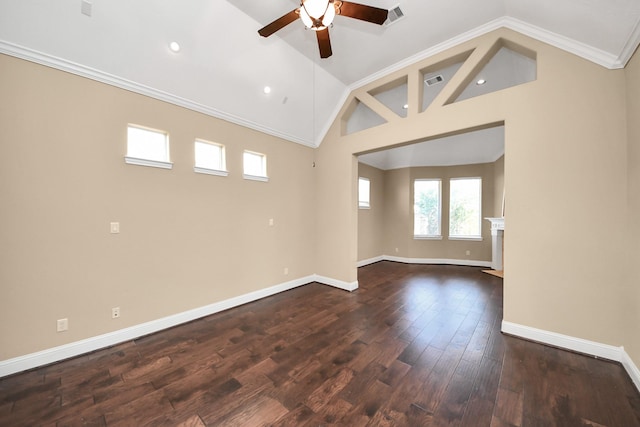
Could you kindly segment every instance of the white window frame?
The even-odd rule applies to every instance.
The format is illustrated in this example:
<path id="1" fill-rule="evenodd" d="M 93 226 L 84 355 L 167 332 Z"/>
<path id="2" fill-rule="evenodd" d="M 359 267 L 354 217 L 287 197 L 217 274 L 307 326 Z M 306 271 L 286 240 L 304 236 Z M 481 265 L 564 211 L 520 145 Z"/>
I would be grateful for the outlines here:
<path id="1" fill-rule="evenodd" d="M 442 240 L 442 180 L 439 178 L 426 178 L 422 179 L 414 179 L 413 184 L 413 238 L 416 240 Z M 438 198 L 439 196 L 438 205 L 438 234 L 415 234 L 416 214 L 415 204 L 416 198 L 416 182 L 420 182 L 422 181 L 429 181 L 438 183 Z"/>
<path id="2" fill-rule="evenodd" d="M 257 181 L 268 182 L 269 180 L 267 173 L 267 158 L 266 154 L 248 150 L 244 150 L 243 155 L 243 178 L 247 180 L 252 180 Z M 261 159 L 261 165 L 262 173 L 261 175 L 251 174 L 246 173 L 246 155 L 259 156 Z"/>
<path id="3" fill-rule="evenodd" d="M 194 172 L 198 173 L 205 174 L 220 176 L 228 176 L 228 172 L 226 168 L 226 158 L 225 145 L 201 139 L 196 139 L 194 142 Z M 215 147 L 220 150 L 220 168 L 211 168 L 198 165 L 198 159 L 197 155 L 198 149 L 197 150 L 198 144 L 206 145 Z"/>
<path id="4" fill-rule="evenodd" d="M 128 124 L 127 129 L 127 154 L 125 157 L 125 163 L 134 165 L 147 166 L 166 169 L 172 169 L 173 164 L 170 160 L 169 136 L 167 132 L 160 130 L 133 124 Z M 138 156 L 131 156 L 132 148 L 132 144 L 136 141 L 132 141 L 130 130 L 135 130 L 147 132 L 164 136 L 165 150 L 165 159 L 163 160 L 145 158 Z"/>
<path id="5" fill-rule="evenodd" d="M 371 193 L 370 179 L 365 177 L 358 177 L 358 203 L 359 209 L 371 209 L 370 197 Z M 366 201 L 363 197 L 363 188 L 362 184 L 366 182 Z"/>
<path id="6" fill-rule="evenodd" d="M 482 177 L 460 177 L 456 178 L 451 178 L 449 181 L 449 222 L 448 239 L 450 240 L 483 241 L 482 234 L 482 193 L 483 188 Z M 478 225 L 479 235 L 455 235 L 451 234 L 451 211 L 452 205 L 451 201 L 452 197 L 452 182 L 461 180 L 478 180 L 480 184 L 479 188 Z"/>

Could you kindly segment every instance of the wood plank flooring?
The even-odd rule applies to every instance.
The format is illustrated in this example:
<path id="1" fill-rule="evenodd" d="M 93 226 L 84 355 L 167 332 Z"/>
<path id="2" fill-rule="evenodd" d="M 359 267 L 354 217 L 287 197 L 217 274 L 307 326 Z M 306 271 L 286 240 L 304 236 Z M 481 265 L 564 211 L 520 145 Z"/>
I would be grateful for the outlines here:
<path id="1" fill-rule="evenodd" d="M 137 340 L 0 380 L 0 426 L 328 426 L 594 426 L 640 426 L 640 395 L 620 365 L 501 335 L 502 280 L 472 267 L 414 265 L 382 262 L 359 269 L 360 290 L 350 293 L 319 284 L 311 284 Z"/>

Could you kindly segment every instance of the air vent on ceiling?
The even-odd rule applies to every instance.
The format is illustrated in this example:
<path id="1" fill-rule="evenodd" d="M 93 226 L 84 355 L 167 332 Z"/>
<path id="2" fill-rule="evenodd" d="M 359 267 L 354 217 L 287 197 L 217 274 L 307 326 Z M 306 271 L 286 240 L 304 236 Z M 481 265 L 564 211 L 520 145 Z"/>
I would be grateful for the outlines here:
<path id="1" fill-rule="evenodd" d="M 82 0 L 81 3 L 81 13 L 85 15 L 90 17 L 92 14 L 92 3 L 86 0 Z"/>
<path id="2" fill-rule="evenodd" d="M 388 11 L 388 15 L 387 19 L 384 23 L 385 26 L 388 26 L 403 18 L 405 16 L 399 5 L 395 7 L 394 7 Z"/>
<path id="3" fill-rule="evenodd" d="M 431 86 L 439 83 L 443 81 L 444 80 L 442 75 L 435 75 L 437 76 L 430 77 L 425 79 L 424 81 L 427 86 Z"/>

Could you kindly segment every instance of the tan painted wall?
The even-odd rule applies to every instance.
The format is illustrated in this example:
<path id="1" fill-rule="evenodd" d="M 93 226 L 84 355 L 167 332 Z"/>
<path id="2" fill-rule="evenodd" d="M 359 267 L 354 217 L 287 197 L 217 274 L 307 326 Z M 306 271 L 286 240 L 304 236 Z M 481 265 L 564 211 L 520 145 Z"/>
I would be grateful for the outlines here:
<path id="1" fill-rule="evenodd" d="M 612 345 L 626 345 L 636 364 L 640 364 L 640 345 L 637 332 L 640 293 L 636 269 L 640 233 L 635 227 L 628 241 L 627 217 L 633 223 L 640 208 L 635 185 L 640 160 L 637 122 L 640 74 L 637 56 L 626 71 L 612 71 L 507 30 L 499 30 L 418 63 L 358 90 L 354 94 L 409 72 L 409 86 L 415 88 L 418 69 L 472 48 L 477 49 L 436 102 L 445 100 L 501 35 L 534 50 L 538 53 L 538 81 L 439 108 L 438 104 L 419 115 L 410 109 L 408 118 L 341 138 L 339 120 L 334 124 L 322 146 L 316 151 L 171 105 L 17 59 L 0 56 L 0 221 L 0 286 L 0 360 L 67 343 L 169 315 L 314 273 L 349 282 L 356 281 L 358 252 L 357 153 L 493 124 L 505 123 L 506 150 L 505 175 L 507 202 L 505 320 Z M 170 131 L 173 171 L 124 165 L 126 124 L 132 122 Z M 229 178 L 199 175 L 192 172 L 192 142 L 196 136 L 227 144 Z M 240 158 L 244 147 L 268 154 L 270 183 L 242 181 Z M 70 331 L 56 334 L 55 319 L 69 317 Z M 122 233 L 108 234 L 109 221 L 120 221 Z M 123 315 L 118 321 L 110 320 L 110 308 L 119 305 Z M 395 179 L 406 180 L 401 171 L 386 178 L 384 191 Z M 623 267 L 626 257 L 632 248 L 630 268 Z M 275 218 L 275 227 L 268 227 L 268 218 Z"/>
<path id="2" fill-rule="evenodd" d="M 0 360 L 83 339 L 202 306 L 314 273 L 315 208 L 313 150 L 156 100 L 0 54 L 0 243 L 0 307 Z M 129 122 L 169 131 L 173 171 L 125 164 L 123 157 L 126 150 L 126 127 Z M 229 177 L 219 177 L 193 173 L 193 140 L 198 137 L 226 144 Z M 242 180 L 242 149 L 254 150 L 268 155 L 269 183 Z M 56 319 L 69 317 L 69 332 L 55 332 Z M 120 221 L 121 234 L 109 234 L 109 222 Z M 121 308 L 121 319 L 111 320 L 111 310 L 115 305 Z M 268 219 L 273 218 L 276 225 L 268 227 Z"/>
<path id="3" fill-rule="evenodd" d="M 384 254 L 383 246 L 384 230 L 384 210 L 385 206 L 384 183 L 384 171 L 362 163 L 358 163 L 358 176 L 370 179 L 370 209 L 358 209 L 358 261 L 374 258 Z"/>
<path id="4" fill-rule="evenodd" d="M 494 164 L 477 164 L 446 167 L 434 167 L 412 168 L 410 172 L 410 204 L 412 210 L 413 204 L 413 180 L 427 178 L 440 178 L 442 182 L 442 204 L 441 218 L 442 240 L 419 240 L 413 239 L 413 215 L 410 219 L 411 228 L 407 230 L 410 238 L 409 247 L 409 257 L 414 258 L 440 258 L 462 260 L 491 261 L 491 242 L 490 223 L 483 218 L 493 216 L 494 192 L 493 180 L 494 174 Z M 448 239 L 449 221 L 449 179 L 460 177 L 481 177 L 483 181 L 482 192 L 482 241 L 464 241 Z M 466 250 L 470 250 L 470 255 L 466 255 Z"/>
<path id="5" fill-rule="evenodd" d="M 629 265 L 629 279 L 625 302 L 626 302 L 621 311 L 627 316 L 624 320 L 625 342 L 625 349 L 633 360 L 636 366 L 640 366 L 640 268 L 637 267 L 640 263 L 640 120 L 637 119 L 640 115 L 640 55 L 637 51 L 625 69 L 627 96 L 628 152 L 628 182 L 629 230 L 628 234 L 629 240 L 629 249 L 628 253 Z"/>
<path id="6" fill-rule="evenodd" d="M 385 171 L 385 227 L 384 254 L 387 255 L 403 257 L 410 257 L 410 245 L 412 229 L 412 211 L 413 207 L 410 202 L 412 197 L 411 180 L 411 168 L 403 168 Z"/>
<path id="7" fill-rule="evenodd" d="M 355 91 L 353 96 L 409 73 L 409 88 L 420 85 L 419 69 L 472 48 L 474 52 L 430 108 L 420 114 L 412 110 L 411 93 L 408 119 L 398 118 L 378 127 L 342 137 L 338 119 L 316 154 L 334 162 L 319 174 L 318 210 L 323 221 L 318 228 L 318 273 L 348 281 L 357 275 L 354 259 L 330 251 L 338 240 L 349 249 L 357 244 L 356 235 L 349 239 L 356 208 L 347 195 L 355 180 L 355 168 L 350 162 L 350 155 L 489 125 L 504 123 L 506 143 L 505 164 L 506 203 L 505 260 L 507 271 L 504 296 L 506 321 L 612 345 L 623 345 L 626 337 L 621 326 L 627 317 L 619 311 L 627 295 L 624 268 L 616 269 L 625 255 L 625 208 L 627 197 L 625 81 L 624 70 L 612 71 L 503 28 L 394 73 Z M 537 52 L 538 76 L 536 81 L 483 96 L 440 107 L 482 64 L 481 58 L 490 50 L 500 36 Z M 322 187 L 328 181 L 341 191 L 337 196 Z"/>
<path id="8" fill-rule="evenodd" d="M 390 170 L 384 172 L 385 188 L 385 234 L 384 246 L 382 255 L 398 256 L 412 258 L 445 259 L 491 261 L 491 241 L 490 224 L 484 219 L 482 225 L 483 241 L 470 241 L 448 240 L 449 179 L 461 177 L 481 177 L 483 181 L 482 208 L 482 218 L 495 216 L 494 203 L 495 184 L 494 175 L 495 163 L 484 164 L 441 167 L 421 167 Z M 413 238 L 413 180 L 426 178 L 437 178 L 442 180 L 442 240 L 417 240 Z M 466 250 L 470 250 L 470 255 L 466 255 Z"/>
<path id="9" fill-rule="evenodd" d="M 504 192 L 504 170 L 505 158 L 503 154 L 494 164 L 494 180 L 493 182 L 494 194 L 493 217 L 501 217 L 502 213 Z"/>

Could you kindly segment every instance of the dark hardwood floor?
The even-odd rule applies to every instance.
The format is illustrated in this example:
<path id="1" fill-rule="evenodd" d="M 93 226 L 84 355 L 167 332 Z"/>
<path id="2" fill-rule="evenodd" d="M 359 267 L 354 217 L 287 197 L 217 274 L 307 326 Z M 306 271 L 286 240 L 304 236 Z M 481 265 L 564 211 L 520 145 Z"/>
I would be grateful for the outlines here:
<path id="1" fill-rule="evenodd" d="M 410 265 L 382 262 L 359 269 L 360 290 L 350 293 L 319 284 L 311 284 L 149 336 L 32 371 L 0 379 L 0 426 L 140 426 L 144 425 L 163 426 L 430 426 L 640 426 L 640 395 L 620 365 L 501 335 L 502 280 L 470 267 Z"/>

